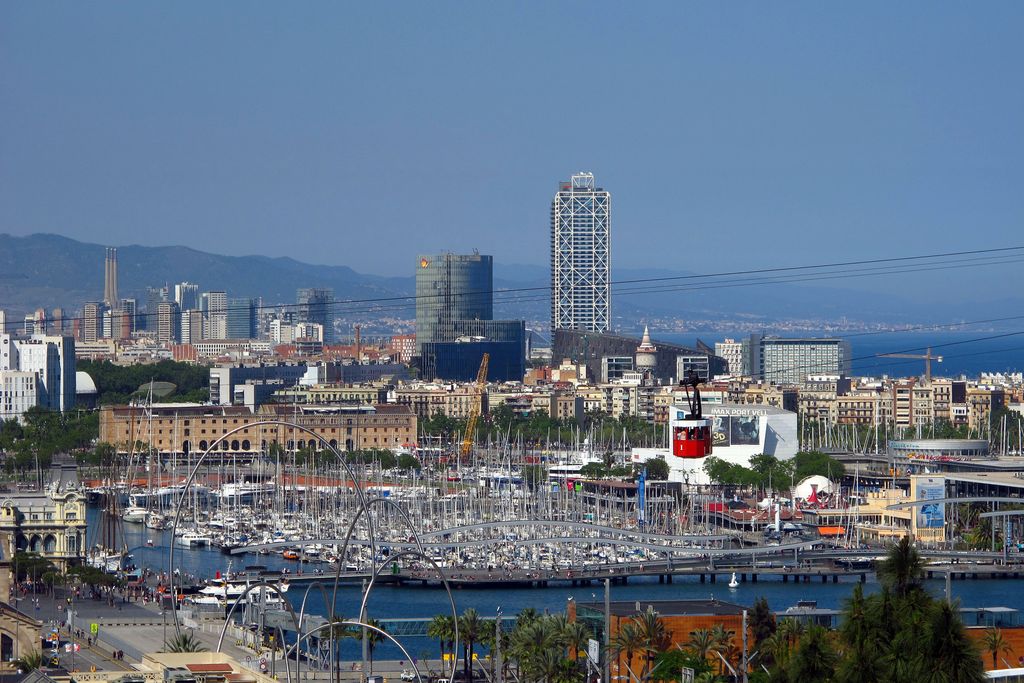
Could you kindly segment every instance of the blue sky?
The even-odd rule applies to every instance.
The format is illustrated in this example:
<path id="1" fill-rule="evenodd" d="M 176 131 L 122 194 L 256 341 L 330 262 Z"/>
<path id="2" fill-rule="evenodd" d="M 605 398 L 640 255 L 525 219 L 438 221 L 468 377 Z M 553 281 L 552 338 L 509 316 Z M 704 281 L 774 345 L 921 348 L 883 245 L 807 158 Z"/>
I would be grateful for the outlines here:
<path id="1" fill-rule="evenodd" d="M 549 202 L 559 180 L 587 169 L 613 194 L 613 264 L 711 271 L 1023 244 L 1024 130 L 1024 3 L 612 2 L 43 3 L 0 4 L 0 233 L 54 232 L 102 244 L 183 244 L 218 253 L 285 255 L 316 263 L 349 265 L 365 273 L 409 274 L 418 252 L 481 250 L 504 263 L 547 264 Z"/>

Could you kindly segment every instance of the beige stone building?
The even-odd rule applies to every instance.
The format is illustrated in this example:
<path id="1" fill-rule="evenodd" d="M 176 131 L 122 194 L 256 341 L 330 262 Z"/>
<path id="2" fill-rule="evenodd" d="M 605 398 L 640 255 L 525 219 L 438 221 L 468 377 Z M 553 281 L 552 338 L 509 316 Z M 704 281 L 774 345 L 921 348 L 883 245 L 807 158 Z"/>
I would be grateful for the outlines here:
<path id="1" fill-rule="evenodd" d="M 308 404 L 312 405 L 351 404 L 378 405 L 386 402 L 388 390 L 387 386 L 368 384 L 353 385 L 349 384 L 321 384 L 309 387 L 295 387 L 279 390 L 274 393 L 274 398 L 278 403 L 287 404 Z"/>
<path id="2" fill-rule="evenodd" d="M 10 661 L 39 650 L 41 622 L 22 612 L 8 602 L 14 580 L 12 562 L 14 551 L 11 534 L 5 531 L 0 533 L 0 673 L 9 673 L 15 671 Z"/>
<path id="3" fill-rule="evenodd" d="M 16 550 L 36 553 L 49 560 L 62 570 L 84 559 L 86 548 L 86 497 L 78 482 L 73 463 L 65 466 L 57 463 L 50 471 L 51 480 L 42 491 L 24 491 L 0 493 L 0 534 L 8 534 Z M 1 593 L 0 599 L 6 597 L 7 593 Z"/>
<path id="4" fill-rule="evenodd" d="M 439 414 L 456 419 L 467 419 L 475 407 L 482 414 L 487 413 L 488 405 L 486 391 L 482 395 L 473 384 L 455 385 L 422 384 L 400 386 L 394 393 L 396 403 L 409 407 L 417 417 L 426 418 Z"/>
<path id="5" fill-rule="evenodd" d="M 232 433 L 216 447 L 221 454 L 252 454 L 266 451 L 273 442 L 288 450 L 323 447 L 322 443 L 308 434 L 279 425 L 260 425 L 263 421 L 293 422 L 312 431 L 331 446 L 343 451 L 376 448 L 394 449 L 417 441 L 417 418 L 407 406 L 387 404 L 371 405 L 294 406 L 275 404 L 264 405 L 255 413 L 243 407 L 184 404 L 156 404 L 147 412 L 127 406 L 106 406 L 100 410 L 100 440 L 112 444 L 122 453 L 130 452 L 133 440 L 149 444 L 161 454 L 181 454 L 204 451 L 227 434 Z"/>

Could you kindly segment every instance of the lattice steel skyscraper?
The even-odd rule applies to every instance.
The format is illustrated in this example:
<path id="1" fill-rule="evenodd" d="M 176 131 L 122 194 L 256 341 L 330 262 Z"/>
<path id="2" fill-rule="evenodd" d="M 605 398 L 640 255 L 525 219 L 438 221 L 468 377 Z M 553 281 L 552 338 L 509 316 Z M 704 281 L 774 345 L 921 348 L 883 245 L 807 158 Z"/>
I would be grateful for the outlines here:
<path id="1" fill-rule="evenodd" d="M 552 336 L 556 329 L 565 329 L 604 332 L 610 330 L 610 193 L 595 186 L 593 173 L 581 172 L 573 175 L 569 182 L 562 182 L 552 202 L 551 221 L 551 276 Z"/>

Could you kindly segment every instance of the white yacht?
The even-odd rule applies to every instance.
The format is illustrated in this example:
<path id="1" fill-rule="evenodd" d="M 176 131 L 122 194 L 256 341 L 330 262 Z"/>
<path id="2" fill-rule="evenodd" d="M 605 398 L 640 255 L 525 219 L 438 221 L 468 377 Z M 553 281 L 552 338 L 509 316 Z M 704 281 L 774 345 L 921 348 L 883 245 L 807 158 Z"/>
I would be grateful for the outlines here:
<path id="1" fill-rule="evenodd" d="M 133 506 L 128 506 L 122 514 L 123 521 L 130 523 L 138 523 L 140 524 L 145 522 L 149 513 L 147 509 L 143 507 Z"/>
<path id="2" fill-rule="evenodd" d="M 194 531 L 184 531 L 176 538 L 176 542 L 180 545 L 186 547 L 209 547 L 211 539 L 209 537 Z"/>

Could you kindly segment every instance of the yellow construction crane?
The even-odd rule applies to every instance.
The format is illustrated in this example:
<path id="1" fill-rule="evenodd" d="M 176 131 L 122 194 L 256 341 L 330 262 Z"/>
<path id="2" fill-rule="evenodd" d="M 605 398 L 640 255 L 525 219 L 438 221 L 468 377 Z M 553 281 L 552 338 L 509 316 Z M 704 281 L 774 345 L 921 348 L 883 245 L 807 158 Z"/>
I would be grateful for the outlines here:
<path id="1" fill-rule="evenodd" d="M 930 383 L 931 379 L 931 362 L 934 360 L 940 364 L 944 358 L 940 355 L 932 355 L 931 351 L 931 347 L 927 347 L 926 354 L 889 353 L 877 354 L 880 357 L 919 359 L 925 361 L 925 372 L 926 382 Z"/>
<path id="2" fill-rule="evenodd" d="M 479 418 L 484 397 L 486 390 L 486 381 L 489 362 L 489 354 L 484 352 L 478 372 L 475 386 L 477 399 L 472 405 L 460 451 L 460 455 L 464 458 L 471 454 L 472 449 L 476 424 Z"/>

